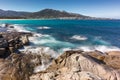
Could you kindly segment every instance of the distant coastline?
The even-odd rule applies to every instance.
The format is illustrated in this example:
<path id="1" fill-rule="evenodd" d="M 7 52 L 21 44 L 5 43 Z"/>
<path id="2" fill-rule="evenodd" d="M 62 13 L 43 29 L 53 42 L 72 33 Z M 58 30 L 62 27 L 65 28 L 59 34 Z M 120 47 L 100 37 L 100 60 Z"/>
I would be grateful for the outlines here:
<path id="1" fill-rule="evenodd" d="M 107 18 L 93 17 L 80 14 L 75 13 L 71 13 L 64 11 L 55 10 L 51 9 L 46 9 L 36 12 L 24 12 L 12 11 L 8 10 L 10 11 L 1 10 L 0 8 L 1 12 L 0 10 L 0 19 L 18 19 L 16 20 L 23 19 L 21 20 L 26 19 L 31 19 L 35 20 L 33 19 L 37 20 L 35 19 L 39 20 L 37 19 L 44 20 L 52 19 L 52 20 L 54 19 L 67 20 L 65 19 L 70 20 L 68 19 L 73 20 L 113 20 L 111 18 Z"/>
<path id="2" fill-rule="evenodd" d="M 120 20 L 120 19 L 116 19 L 108 18 L 96 18 L 84 19 L 78 19 L 72 18 L 74 19 L 68 18 L 0 18 L 0 20 Z"/>

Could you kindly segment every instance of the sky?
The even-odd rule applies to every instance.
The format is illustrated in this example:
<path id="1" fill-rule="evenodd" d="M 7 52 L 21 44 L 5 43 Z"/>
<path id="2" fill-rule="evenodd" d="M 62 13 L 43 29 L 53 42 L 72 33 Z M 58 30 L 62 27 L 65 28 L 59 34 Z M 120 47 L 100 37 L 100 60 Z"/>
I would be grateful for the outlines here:
<path id="1" fill-rule="evenodd" d="M 74 13 L 77 13 L 89 16 L 95 17 L 99 17 L 114 18 L 119 18 L 120 20 L 120 0 L 0 0 L 0 9 L 7 10 L 23 11 L 35 12 L 47 8 L 59 10 L 63 10 Z"/>

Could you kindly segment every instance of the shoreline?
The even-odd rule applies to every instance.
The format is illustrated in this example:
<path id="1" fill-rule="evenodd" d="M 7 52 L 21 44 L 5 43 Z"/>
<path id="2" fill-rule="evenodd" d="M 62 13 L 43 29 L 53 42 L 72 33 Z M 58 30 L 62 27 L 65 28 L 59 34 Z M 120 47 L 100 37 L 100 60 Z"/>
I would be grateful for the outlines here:
<path id="1" fill-rule="evenodd" d="M 30 37 L 34 37 L 32 33 L 28 33 L 15 31 L 17 32 L 9 32 L 8 35 L 6 31 L 1 37 L 5 37 L 6 39 L 8 38 L 7 43 L 2 41 L 1 42 L 7 45 L 5 47 L 4 50 L 2 47 L 0 50 L 3 51 L 3 55 L 5 51 L 5 49 L 7 49 L 9 50 L 5 52 L 11 52 L 5 57 L 1 57 L 0 60 L 0 70 L 3 70 L 1 71 L 0 72 L 0 80 L 41 80 L 39 79 L 46 80 L 54 79 L 61 80 L 74 80 L 72 79 L 79 80 L 89 79 L 94 80 L 102 80 L 104 79 L 109 80 L 120 79 L 119 68 L 120 70 L 120 51 L 114 51 L 102 52 L 97 50 L 91 51 L 84 51 L 80 49 L 76 50 L 69 50 L 65 51 L 61 54 L 57 54 L 49 48 L 43 47 L 29 47 L 32 45 L 29 45 L 30 39 L 25 35 L 29 35 Z M 21 47 L 25 47 L 26 44 L 28 47 L 27 49 L 22 51 L 19 53 L 13 50 L 18 50 L 23 48 Z M 11 34 L 12 37 L 10 37 Z M 107 76 L 105 75 L 106 73 L 107 75 Z M 18 38 L 15 37 L 17 36 Z M 115 74 L 117 75 L 112 75 Z"/>
<path id="2" fill-rule="evenodd" d="M 38 18 L 40 19 L 34 18 L 31 18 L 27 19 L 0 19 L 1 20 L 120 20 L 120 19 L 68 19 L 70 18 L 66 19 L 54 18 Z"/>

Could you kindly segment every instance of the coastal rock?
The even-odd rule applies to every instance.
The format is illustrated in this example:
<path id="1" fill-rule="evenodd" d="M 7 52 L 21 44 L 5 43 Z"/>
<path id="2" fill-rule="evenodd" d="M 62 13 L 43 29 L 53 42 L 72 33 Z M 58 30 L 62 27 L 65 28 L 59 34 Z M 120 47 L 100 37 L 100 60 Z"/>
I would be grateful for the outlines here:
<path id="1" fill-rule="evenodd" d="M 45 71 L 42 71 L 36 74 L 33 74 L 30 78 L 30 80 L 120 80 L 120 71 L 112 68 L 112 67 L 109 66 L 100 61 L 100 60 L 89 55 L 87 55 L 87 52 L 79 51 L 67 51 L 67 52 L 60 56 L 55 60 L 52 63 Z"/>
<path id="2" fill-rule="evenodd" d="M 31 69 L 29 63 L 29 61 L 27 57 L 22 55 L 23 54 L 10 54 L 12 55 L 8 57 L 10 58 L 8 58 L 5 60 L 6 59 L 2 60 L 4 59 L 0 60 L 0 65 L 1 63 L 0 68 L 0 80 L 29 80 L 29 77 L 31 73 Z"/>
<path id="3" fill-rule="evenodd" d="M 93 74 L 89 72 L 83 71 L 79 72 L 70 72 L 60 73 L 58 74 L 54 72 L 42 73 L 42 75 L 40 75 L 41 73 L 33 75 L 30 77 L 30 80 L 102 80 L 102 79 Z"/>
<path id="4" fill-rule="evenodd" d="M 110 51 L 105 54 L 109 55 L 120 56 L 120 51 Z"/>
<path id="5" fill-rule="evenodd" d="M 101 61 L 103 61 L 106 55 L 106 54 L 96 50 L 96 51 L 89 52 L 85 53 L 84 54 L 88 55 L 93 58 L 97 59 Z"/>
<path id="6" fill-rule="evenodd" d="M 3 38 L 0 38 L 0 47 L 2 48 L 6 48 L 8 46 L 8 42 Z"/>
<path id="7" fill-rule="evenodd" d="M 0 34 L 0 38 L 3 38 L 2 34 Z"/>
<path id="8" fill-rule="evenodd" d="M 105 57 L 104 62 L 109 66 L 115 69 L 120 69 L 120 55 L 109 55 Z"/>
<path id="9" fill-rule="evenodd" d="M 42 63 L 42 61 L 41 55 L 31 54 L 32 53 L 27 54 L 19 53 L 21 54 L 12 53 L 10 56 L 5 59 L 0 59 L 0 65 L 1 63 L 0 68 L 0 80 L 30 80 L 29 77 L 33 72 L 34 74 L 34 68 L 39 65 L 39 67 Z M 43 57 L 45 58 L 45 56 L 42 56 Z M 47 56 L 46 58 L 48 58 Z"/>
<path id="10" fill-rule="evenodd" d="M 22 36 L 21 38 L 23 45 L 29 45 L 29 40 L 27 35 Z"/>
<path id="11" fill-rule="evenodd" d="M 5 48 L 0 48 L 0 56 L 5 54 L 6 50 Z"/>
<path id="12" fill-rule="evenodd" d="M 3 58 L 7 57 L 12 53 L 17 52 L 15 51 L 20 52 L 17 50 L 21 48 L 25 45 L 28 45 L 29 43 L 28 35 L 29 36 L 33 35 L 31 33 L 17 32 L 9 32 L 11 33 L 7 32 L 4 32 L 0 34 L 0 45 L 1 51 L 0 49 L 1 54 L 0 52 L 1 58 L 3 57 Z"/>
<path id="13" fill-rule="evenodd" d="M 14 48 L 16 47 L 9 47 L 9 49 L 10 53 L 14 53 L 16 49 Z"/>

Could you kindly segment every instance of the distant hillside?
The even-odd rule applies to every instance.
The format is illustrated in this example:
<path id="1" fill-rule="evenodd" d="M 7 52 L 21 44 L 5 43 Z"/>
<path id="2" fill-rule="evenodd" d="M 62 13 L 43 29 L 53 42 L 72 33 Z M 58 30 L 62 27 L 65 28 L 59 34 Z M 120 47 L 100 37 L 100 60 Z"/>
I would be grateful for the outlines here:
<path id="1" fill-rule="evenodd" d="M 85 19 L 83 18 L 88 18 L 90 17 L 78 14 L 73 13 L 69 13 L 65 11 L 62 11 L 50 9 L 45 9 L 43 10 L 29 14 L 27 17 L 30 18 L 80 18 Z"/>
<path id="2" fill-rule="evenodd" d="M 20 17 L 25 17 L 29 14 L 31 13 L 27 12 L 20 12 L 9 10 L 5 11 L 5 10 L 0 9 L 0 17 L 3 18 L 11 18 L 9 17 L 13 18 Z"/>
<path id="3" fill-rule="evenodd" d="M 83 15 L 74 13 L 68 13 L 70 12 L 56 10 L 50 9 L 46 9 L 36 12 L 23 12 L 17 11 L 7 10 L 7 11 L 0 9 L 0 18 L 3 19 L 24 19 L 22 18 L 27 19 L 32 19 L 30 18 L 35 19 L 43 18 L 46 19 L 50 18 L 61 19 L 103 19 L 101 18 L 96 18 Z"/>

